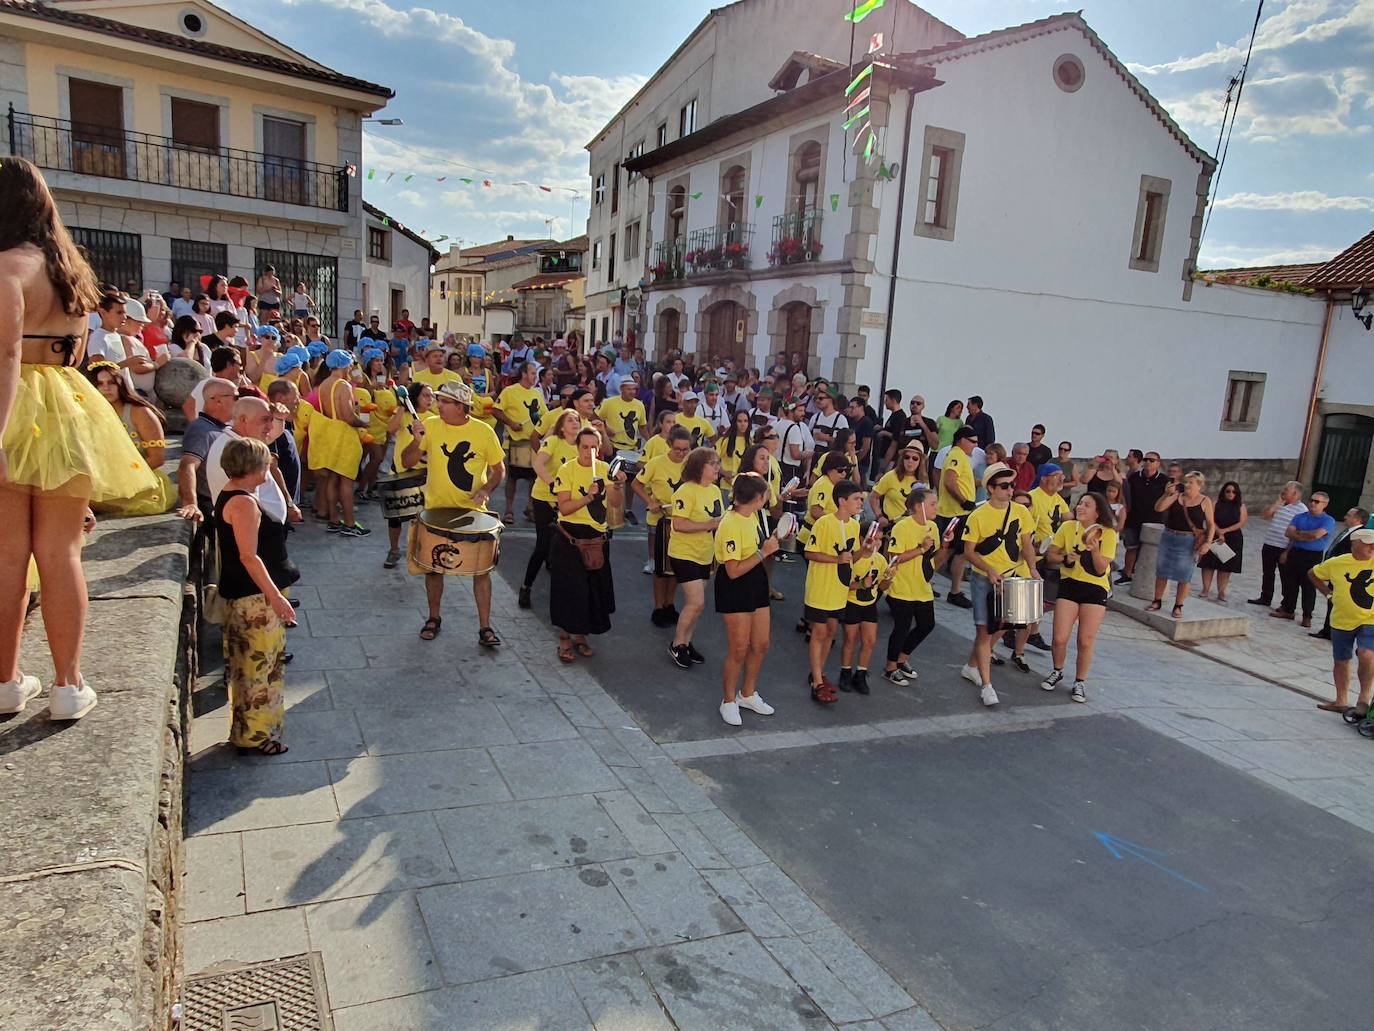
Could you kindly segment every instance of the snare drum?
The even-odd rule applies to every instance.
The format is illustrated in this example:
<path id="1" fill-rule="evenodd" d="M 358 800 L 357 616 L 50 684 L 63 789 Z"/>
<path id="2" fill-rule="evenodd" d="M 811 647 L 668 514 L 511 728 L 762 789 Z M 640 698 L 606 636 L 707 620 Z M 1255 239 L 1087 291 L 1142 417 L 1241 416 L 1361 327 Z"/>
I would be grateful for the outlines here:
<path id="1" fill-rule="evenodd" d="M 408 520 L 424 511 L 424 488 L 427 474 L 425 468 L 378 477 L 377 485 L 384 516 L 389 519 Z"/>
<path id="2" fill-rule="evenodd" d="M 535 450 L 529 440 L 511 440 L 509 444 L 508 457 L 511 468 L 532 469 Z"/>
<path id="3" fill-rule="evenodd" d="M 494 569 L 499 559 L 499 544 L 502 525 L 500 518 L 488 512 L 452 508 L 423 510 L 411 524 L 407 561 L 408 570 L 413 574 L 429 573 L 464 576 L 480 576 Z"/>
<path id="4" fill-rule="evenodd" d="M 626 449 L 621 449 L 616 451 L 615 457 L 621 460 L 627 479 L 632 480 L 637 476 L 642 466 L 642 453 L 636 450 Z"/>
<path id="5" fill-rule="evenodd" d="M 999 599 L 1003 625 L 1019 628 L 1029 626 L 1039 621 L 1043 616 L 1044 580 L 1027 577 L 1005 576 L 1001 582 Z"/>

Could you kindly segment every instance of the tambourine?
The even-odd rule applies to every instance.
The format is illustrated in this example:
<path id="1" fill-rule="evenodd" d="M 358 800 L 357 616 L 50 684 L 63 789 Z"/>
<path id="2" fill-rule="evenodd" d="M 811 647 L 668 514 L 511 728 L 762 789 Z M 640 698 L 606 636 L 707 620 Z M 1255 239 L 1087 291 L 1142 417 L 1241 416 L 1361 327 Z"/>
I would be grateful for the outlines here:
<path id="1" fill-rule="evenodd" d="M 608 465 L 607 479 L 611 481 L 616 481 L 624 469 L 626 462 L 621 457 L 617 456 L 610 461 Z"/>
<path id="2" fill-rule="evenodd" d="M 774 530 L 774 536 L 781 541 L 791 538 L 795 535 L 799 523 L 794 513 L 784 511 L 778 518 L 777 524 Z"/>
<path id="3" fill-rule="evenodd" d="M 781 489 L 780 497 L 788 497 L 800 484 L 800 480 L 797 476 L 792 476 Z"/>

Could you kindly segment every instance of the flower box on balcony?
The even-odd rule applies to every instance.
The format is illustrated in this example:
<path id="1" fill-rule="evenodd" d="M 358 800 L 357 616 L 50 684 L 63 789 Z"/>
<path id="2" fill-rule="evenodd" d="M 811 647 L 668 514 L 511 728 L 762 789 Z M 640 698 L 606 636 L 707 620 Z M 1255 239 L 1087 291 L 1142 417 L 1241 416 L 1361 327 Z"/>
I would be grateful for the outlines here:
<path id="1" fill-rule="evenodd" d="M 788 236 L 776 241 L 768 255 L 770 265 L 774 267 L 791 264 L 818 260 L 822 246 L 819 240 Z"/>

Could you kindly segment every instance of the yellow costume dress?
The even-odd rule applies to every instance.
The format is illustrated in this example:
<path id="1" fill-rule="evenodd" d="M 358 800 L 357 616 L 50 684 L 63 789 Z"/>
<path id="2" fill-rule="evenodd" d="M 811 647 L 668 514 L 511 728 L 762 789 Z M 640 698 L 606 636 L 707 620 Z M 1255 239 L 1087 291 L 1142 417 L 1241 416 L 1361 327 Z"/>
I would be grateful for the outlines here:
<path id="1" fill-rule="evenodd" d="M 177 491 L 169 475 L 160 469 L 153 470 L 149 467 L 156 481 L 155 487 L 147 489 L 131 498 L 114 501 L 94 502 L 92 506 L 94 511 L 126 517 L 158 515 L 169 511 L 178 499 Z M 146 464 L 146 454 L 149 449 L 166 446 L 165 439 L 142 441 L 132 422 L 132 407 L 127 405 L 120 417 L 128 435 Z"/>
<path id="2" fill-rule="evenodd" d="M 337 412 L 337 389 L 341 384 L 347 389 L 352 389 L 347 380 L 330 378 L 321 388 L 321 409 L 313 413 L 309 420 L 309 437 L 308 460 L 310 469 L 330 471 L 348 479 L 356 479 L 362 457 L 362 445 L 357 427 L 325 412 L 323 408 L 325 393 L 330 397 L 330 409 Z"/>

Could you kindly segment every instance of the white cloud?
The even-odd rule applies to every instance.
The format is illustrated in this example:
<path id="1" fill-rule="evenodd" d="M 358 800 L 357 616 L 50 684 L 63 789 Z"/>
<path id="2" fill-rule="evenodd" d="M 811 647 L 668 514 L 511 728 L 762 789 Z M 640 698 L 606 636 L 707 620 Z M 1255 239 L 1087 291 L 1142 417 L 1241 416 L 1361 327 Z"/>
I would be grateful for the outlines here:
<path id="1" fill-rule="evenodd" d="M 1263 194 L 1249 192 L 1239 192 L 1215 201 L 1214 207 L 1244 210 L 1266 210 L 1296 212 L 1300 213 L 1337 211 L 1350 212 L 1365 212 L 1374 211 L 1374 197 L 1356 196 L 1333 196 L 1317 191 L 1310 190 L 1281 193 Z"/>
<path id="2" fill-rule="evenodd" d="M 1297 264 L 1325 262 L 1349 244 L 1347 240 L 1338 246 L 1318 244 L 1250 246 L 1204 243 L 1198 262 L 1199 269 L 1214 269 L 1289 264 Z"/>

